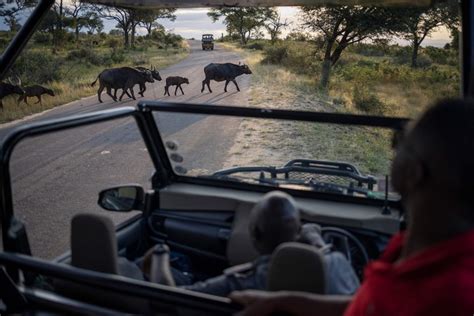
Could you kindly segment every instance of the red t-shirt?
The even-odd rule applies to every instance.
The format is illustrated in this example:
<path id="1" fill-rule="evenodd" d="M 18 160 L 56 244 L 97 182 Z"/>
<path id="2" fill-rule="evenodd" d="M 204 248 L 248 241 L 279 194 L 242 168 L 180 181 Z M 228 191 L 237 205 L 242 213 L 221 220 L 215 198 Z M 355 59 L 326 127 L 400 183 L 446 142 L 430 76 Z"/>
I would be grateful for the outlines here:
<path id="1" fill-rule="evenodd" d="M 404 234 L 396 234 L 388 245 L 381 258 L 367 265 L 364 272 L 365 279 L 343 316 L 366 316 L 371 315 L 390 316 L 394 315 L 407 316 L 421 315 L 432 316 L 474 316 L 474 230 L 473 230 L 431 247 L 402 261 L 398 264 L 394 264 L 400 255 L 404 239 Z"/>

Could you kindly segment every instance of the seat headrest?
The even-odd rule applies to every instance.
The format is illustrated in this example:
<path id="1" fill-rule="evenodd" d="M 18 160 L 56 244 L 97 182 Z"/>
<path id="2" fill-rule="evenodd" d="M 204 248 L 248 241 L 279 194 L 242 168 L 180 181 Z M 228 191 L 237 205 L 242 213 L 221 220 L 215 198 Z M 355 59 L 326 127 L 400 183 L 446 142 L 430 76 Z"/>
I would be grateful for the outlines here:
<path id="1" fill-rule="evenodd" d="M 71 226 L 71 264 L 76 267 L 106 273 L 117 274 L 118 270 L 117 257 L 118 257 L 117 244 L 114 225 L 111 219 L 104 216 L 93 214 L 78 214 L 72 219 Z"/>
<path id="2" fill-rule="evenodd" d="M 269 267 L 267 282 L 267 290 L 272 291 L 279 291 L 283 290 L 290 291 L 300 291 L 323 294 L 325 293 L 326 284 L 325 275 L 326 266 L 325 265 L 324 256 L 316 247 L 295 242 L 290 242 L 282 244 L 276 248 L 272 255 Z"/>

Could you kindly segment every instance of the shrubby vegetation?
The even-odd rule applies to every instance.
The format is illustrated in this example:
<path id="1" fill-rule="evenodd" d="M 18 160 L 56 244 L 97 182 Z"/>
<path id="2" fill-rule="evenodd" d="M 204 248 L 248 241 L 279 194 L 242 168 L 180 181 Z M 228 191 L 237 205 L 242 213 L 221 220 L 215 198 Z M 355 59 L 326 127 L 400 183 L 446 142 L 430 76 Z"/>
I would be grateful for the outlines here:
<path id="1" fill-rule="evenodd" d="M 177 62 L 188 54 L 187 45 L 179 35 L 171 34 L 161 29 L 152 31 L 150 36 L 136 36 L 134 48 L 125 48 L 120 34 L 116 35 L 103 33 L 95 34 L 80 33 L 78 39 L 74 36 L 66 36 L 59 46 L 53 46 L 51 33 L 45 31 L 36 33 L 24 51 L 19 57 L 6 77 L 20 77 L 23 86 L 38 84 L 51 88 L 55 91 L 56 97 L 44 97 L 43 102 L 43 107 L 35 103 L 17 105 L 15 96 L 4 98 L 5 109 L 0 115 L 0 122 L 5 122 L 86 96 L 93 95 L 97 88 L 89 85 L 104 68 L 123 66 L 148 66 L 153 63 L 158 69 Z M 11 32 L 0 32 L 0 49 L 4 49 L 13 35 Z"/>
<path id="2" fill-rule="evenodd" d="M 323 57 L 322 52 L 313 41 L 305 41 L 283 40 L 273 45 L 268 41 L 261 40 L 253 42 L 249 42 L 244 48 L 262 51 L 262 57 L 260 61 L 261 65 L 276 65 L 299 75 L 307 77 L 309 81 L 313 82 L 313 91 L 323 98 L 329 97 L 344 105 L 344 111 L 362 112 L 371 114 L 412 116 L 423 109 L 430 102 L 434 99 L 442 97 L 453 97 L 459 94 L 460 77 L 458 52 L 451 48 L 421 47 L 417 67 L 411 67 L 411 52 L 410 47 L 402 46 L 380 42 L 356 44 L 349 48 L 334 67 L 328 92 L 319 90 L 320 76 Z M 416 100 L 412 107 L 408 104 Z"/>

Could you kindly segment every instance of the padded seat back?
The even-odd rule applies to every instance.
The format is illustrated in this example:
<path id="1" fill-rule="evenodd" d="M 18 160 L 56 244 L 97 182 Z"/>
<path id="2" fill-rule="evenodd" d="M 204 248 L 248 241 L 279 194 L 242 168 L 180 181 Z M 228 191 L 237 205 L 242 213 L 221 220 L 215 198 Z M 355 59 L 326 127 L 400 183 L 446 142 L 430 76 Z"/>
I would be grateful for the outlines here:
<path id="1" fill-rule="evenodd" d="M 105 273 L 118 274 L 118 266 L 117 262 L 118 258 L 117 243 L 115 232 L 115 228 L 111 219 L 104 216 L 93 214 L 78 214 L 72 219 L 71 226 L 71 264 L 76 267 Z"/>
<path id="2" fill-rule="evenodd" d="M 123 258 L 118 258 L 117 242 L 114 225 L 111 219 L 102 215 L 90 214 L 78 214 L 71 220 L 71 265 L 75 267 L 110 274 L 115 274 L 138 279 L 142 276 L 141 272 L 135 264 Z M 54 282 L 56 289 L 67 296 L 114 309 L 131 313 L 150 314 L 150 304 L 146 299 L 132 298 L 125 295 L 104 290 L 59 279 Z"/>
<path id="3" fill-rule="evenodd" d="M 326 284 L 325 273 L 326 267 L 323 254 L 316 247 L 295 242 L 284 243 L 277 247 L 273 253 L 269 266 L 267 281 L 267 290 L 272 291 L 279 291 L 283 290 L 292 291 L 301 291 L 321 294 L 325 294 Z"/>

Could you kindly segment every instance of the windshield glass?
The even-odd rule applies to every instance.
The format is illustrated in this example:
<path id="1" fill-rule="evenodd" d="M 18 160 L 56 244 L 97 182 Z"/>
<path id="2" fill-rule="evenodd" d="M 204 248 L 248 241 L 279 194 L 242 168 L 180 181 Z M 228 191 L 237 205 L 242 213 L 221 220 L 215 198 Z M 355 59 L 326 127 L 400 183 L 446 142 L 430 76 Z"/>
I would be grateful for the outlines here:
<path id="1" fill-rule="evenodd" d="M 393 132 L 389 129 L 354 126 L 344 126 L 332 124 L 269 119 L 230 117 L 225 116 L 177 113 L 166 113 L 156 112 L 155 118 L 175 173 L 181 175 L 255 184 L 277 187 L 380 199 L 385 198 L 386 177 L 389 173 L 389 167 L 392 157 L 391 143 Z M 396 198 L 389 186 L 390 198 Z"/>

